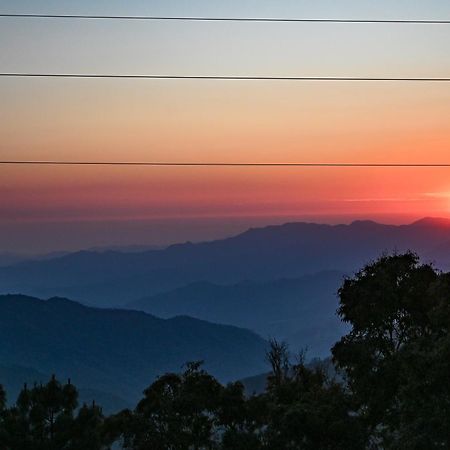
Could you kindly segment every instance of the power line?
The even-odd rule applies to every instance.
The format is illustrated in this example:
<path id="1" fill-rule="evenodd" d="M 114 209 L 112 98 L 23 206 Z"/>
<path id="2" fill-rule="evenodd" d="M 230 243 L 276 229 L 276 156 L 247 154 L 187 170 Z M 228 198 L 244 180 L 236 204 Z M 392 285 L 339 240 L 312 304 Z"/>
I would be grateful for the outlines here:
<path id="1" fill-rule="evenodd" d="M 147 75 L 117 74 L 85 74 L 63 73 L 0 73 L 0 77 L 7 78 L 19 77 L 20 78 L 67 78 L 90 79 L 139 79 L 162 80 L 220 80 L 243 81 L 348 81 L 352 82 L 356 81 L 393 82 L 450 82 L 450 77 L 345 77 L 333 76 L 329 77 L 311 76 L 239 76 L 207 75 L 179 75 L 171 74 L 163 75 L 151 74 Z"/>
<path id="2" fill-rule="evenodd" d="M 47 19 L 70 19 L 115 20 L 136 20 L 159 21 L 174 21 L 197 22 L 264 22 L 287 23 L 334 23 L 367 24 L 450 24 L 450 20 L 407 19 L 334 19 L 312 18 L 278 18 L 236 17 L 186 17 L 154 16 L 112 15 L 88 15 L 66 14 L 6 14 L 0 14 L 1 18 L 24 18 Z"/>
<path id="3" fill-rule="evenodd" d="M 328 167 L 381 168 L 385 167 L 400 168 L 450 168 L 450 163 L 326 163 L 316 163 L 284 162 L 279 163 L 269 162 L 265 163 L 243 162 L 187 162 L 183 161 L 175 162 L 137 161 L 138 162 L 128 161 L 72 161 L 42 160 L 2 160 L 0 165 L 34 165 L 57 166 L 142 166 L 165 167 Z"/>

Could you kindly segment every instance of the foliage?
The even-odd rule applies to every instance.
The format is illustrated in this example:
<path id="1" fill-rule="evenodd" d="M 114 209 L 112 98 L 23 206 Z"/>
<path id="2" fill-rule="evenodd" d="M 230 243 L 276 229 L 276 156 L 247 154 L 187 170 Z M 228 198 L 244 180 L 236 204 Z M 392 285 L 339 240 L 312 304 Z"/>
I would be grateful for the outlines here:
<path id="1" fill-rule="evenodd" d="M 76 414 L 78 393 L 75 387 L 69 382 L 63 386 L 54 377 L 45 385 L 34 386 L 31 390 L 25 385 L 19 396 L 15 405 L 2 411 L 1 436 L 1 448 L 7 450 L 78 450 L 82 448 L 88 450 L 99 450 L 106 448 L 101 442 L 100 435 L 103 418 L 100 409 L 94 405 L 90 407 L 83 405 Z"/>
<path id="2" fill-rule="evenodd" d="M 47 384 L 23 389 L 14 405 L 7 407 L 5 392 L 0 387 L 0 449 L 5 450 L 105 450 L 113 447 L 134 450 L 293 450 L 425 449 L 450 448 L 450 274 L 438 273 L 431 265 L 421 264 L 414 253 L 384 256 L 365 267 L 353 277 L 345 280 L 339 292 L 340 302 L 339 315 L 352 329 L 331 349 L 339 375 L 334 378 L 320 365 L 305 365 L 303 354 L 293 359 L 286 344 L 272 340 L 266 358 L 271 368 L 265 392 L 248 397 L 241 382 L 223 385 L 203 369 L 201 362 L 188 363 L 182 373 L 168 373 L 156 379 L 144 392 L 144 396 L 134 410 L 125 410 L 106 419 L 96 404 L 77 406 L 77 389 L 69 382 L 63 386 L 54 376 Z"/>
<path id="3" fill-rule="evenodd" d="M 450 274 L 438 273 L 430 264 L 420 264 L 418 256 L 409 252 L 401 255 L 385 256 L 368 265 L 353 278 L 346 280 L 339 292 L 340 300 L 339 316 L 352 326 L 351 332 L 332 348 L 335 362 L 347 373 L 349 386 L 359 406 L 358 410 L 371 434 L 372 442 L 384 448 L 427 449 L 450 447 Z"/>
<path id="4" fill-rule="evenodd" d="M 272 364 L 272 373 L 269 377 L 269 381 L 266 396 L 269 408 L 269 415 L 265 437 L 268 449 L 362 449 L 365 436 L 360 419 L 354 413 L 352 399 L 350 395 L 342 385 L 328 378 L 324 368 L 317 366 L 313 369 L 305 367 L 302 354 L 296 364 L 289 364 L 290 359 L 286 346 L 273 342 L 268 357 Z"/>

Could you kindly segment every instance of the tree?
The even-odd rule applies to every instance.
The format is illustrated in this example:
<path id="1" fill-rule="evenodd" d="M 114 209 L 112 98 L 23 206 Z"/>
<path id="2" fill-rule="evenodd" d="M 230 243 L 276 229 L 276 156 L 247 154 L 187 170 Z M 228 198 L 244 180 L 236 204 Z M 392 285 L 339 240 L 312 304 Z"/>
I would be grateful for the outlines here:
<path id="1" fill-rule="evenodd" d="M 219 401 L 219 407 L 217 413 L 217 424 L 220 430 L 221 442 L 221 448 L 225 450 L 261 450 L 263 446 L 261 438 L 267 423 L 267 403 L 264 395 L 246 397 L 243 384 L 238 382 L 228 384 L 222 391 Z"/>
<path id="2" fill-rule="evenodd" d="M 6 398 L 6 394 L 4 389 L 2 385 L 0 385 L 0 449 L 6 438 L 5 419 Z"/>
<path id="3" fill-rule="evenodd" d="M 340 305 L 338 312 L 341 318 L 352 326 L 351 331 L 332 348 L 335 363 L 346 372 L 349 386 L 358 404 L 358 412 L 369 428 L 373 444 L 386 448 L 430 449 L 450 447 L 450 289 L 449 274 L 438 273 L 430 264 L 420 264 L 418 256 L 410 252 L 403 254 L 383 257 L 365 267 L 352 278 L 347 279 L 339 291 Z"/>
<path id="4" fill-rule="evenodd" d="M 363 449 L 366 437 L 360 420 L 354 413 L 354 407 L 351 397 L 342 385 L 329 378 L 323 368 L 319 366 L 312 368 L 306 367 L 302 354 L 296 363 L 289 363 L 289 355 L 287 346 L 272 341 L 268 361 L 273 361 L 272 373 L 269 377 L 266 397 L 268 402 L 269 416 L 264 438 L 266 448 L 273 450 L 278 449 L 291 450 L 304 449 L 328 449 L 332 450 L 345 449 Z"/>
<path id="5" fill-rule="evenodd" d="M 1 414 L 4 410 L 6 406 L 6 394 L 4 389 L 2 385 L 0 385 L 0 412 Z"/>
<path id="6" fill-rule="evenodd" d="M 99 407 L 94 404 L 90 407 L 84 405 L 77 411 L 78 393 L 75 387 L 69 382 L 63 386 L 54 375 L 46 385 L 36 385 L 30 389 L 25 385 L 19 395 L 15 405 L 0 412 L 3 428 L 0 425 L 0 449 L 5 450 L 77 450 L 81 449 L 92 450 L 101 450 L 107 448 L 103 424 L 103 416 Z"/>
<path id="7" fill-rule="evenodd" d="M 200 362 L 186 364 L 187 368 L 181 375 L 170 373 L 159 378 L 148 388 L 144 392 L 144 398 L 140 401 L 132 415 L 121 422 L 126 425 L 123 433 L 124 437 L 125 447 L 137 450 L 165 450 L 208 449 L 214 447 L 213 436 L 215 413 L 218 407 L 218 401 L 222 387 L 218 381 L 202 369 Z"/>
<path id="8" fill-rule="evenodd" d="M 267 358 L 271 368 L 265 391 L 258 395 L 246 396 L 243 384 L 237 381 L 224 386 L 202 368 L 202 362 L 189 363 L 181 374 L 168 373 L 155 380 L 144 392 L 144 397 L 133 411 L 126 410 L 105 419 L 97 404 L 77 406 L 78 390 L 69 382 L 63 386 L 54 376 L 45 386 L 23 387 L 15 405 L 7 407 L 5 391 L 0 386 L 0 450 L 104 450 L 119 442 L 125 450 L 289 450 L 435 449 L 450 448 L 450 274 L 440 273 L 428 264 L 421 264 L 415 254 L 409 253 L 385 256 L 367 265 L 353 277 L 345 280 L 339 292 L 340 302 L 338 313 L 343 320 L 351 325 L 350 331 L 331 350 L 340 376 L 332 378 L 324 365 L 306 364 L 302 354 L 294 361 L 286 344 L 271 340 Z"/>
<path id="9" fill-rule="evenodd" d="M 292 368 L 290 364 L 290 356 L 288 346 L 286 342 L 279 342 L 275 339 L 271 339 L 269 343 L 270 347 L 266 354 L 266 359 L 271 368 L 271 373 L 268 378 L 269 386 L 279 386 L 289 379 L 289 373 Z"/>
<path id="10" fill-rule="evenodd" d="M 103 426 L 104 424 L 104 418 L 101 407 L 97 406 L 94 401 L 90 406 L 85 404 L 80 408 L 71 428 L 70 439 L 66 446 L 67 450 L 100 450 L 107 447 L 106 443 L 109 443 Z"/>
<path id="11" fill-rule="evenodd" d="M 25 385 L 19 396 L 15 405 L 3 412 L 5 433 L 3 438 L 5 448 L 13 450 L 25 450 L 29 449 L 38 450 L 60 450 L 69 437 L 70 429 L 74 411 L 77 405 L 77 390 L 69 383 L 63 386 L 54 377 L 45 385 L 34 386 L 31 390 Z"/>

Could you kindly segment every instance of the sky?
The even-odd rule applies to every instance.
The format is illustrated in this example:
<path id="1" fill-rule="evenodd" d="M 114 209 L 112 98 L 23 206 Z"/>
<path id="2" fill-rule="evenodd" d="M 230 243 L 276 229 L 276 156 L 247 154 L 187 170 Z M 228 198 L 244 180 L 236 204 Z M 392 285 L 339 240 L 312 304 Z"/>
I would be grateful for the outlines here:
<path id="1" fill-rule="evenodd" d="M 450 85 L 446 83 L 226 81 L 23 79 L 0 79 L 0 160 L 15 160 L 265 162 L 450 163 Z M 426 216 L 450 216 L 450 168 L 231 168 L 67 167 L 1 166 L 0 171 L 0 251 L 40 252 L 77 249 L 103 245 L 156 244 L 217 238 L 238 232 L 248 227 L 297 220 L 337 223 L 361 218 L 401 224 Z M 138 74 L 310 76 L 450 77 L 450 25 L 218 23 L 2 19 L 0 23 L 0 72 L 52 72 Z M 0 1 L 0 12 L 74 14 L 383 19 L 425 19 L 450 20 L 450 2 L 441 0 L 419 1 L 408 0 L 278 1 L 63 1 L 14 1 Z"/>

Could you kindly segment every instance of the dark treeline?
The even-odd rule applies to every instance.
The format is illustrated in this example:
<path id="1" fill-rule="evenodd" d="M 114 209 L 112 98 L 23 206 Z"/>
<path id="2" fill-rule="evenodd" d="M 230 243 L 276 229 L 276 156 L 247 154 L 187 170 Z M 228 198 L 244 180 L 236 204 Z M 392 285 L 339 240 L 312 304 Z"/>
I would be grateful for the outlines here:
<path id="1" fill-rule="evenodd" d="M 170 373 L 160 377 L 147 388 L 137 407 L 105 418 L 99 405 L 78 405 L 76 388 L 69 382 L 63 385 L 53 377 L 47 385 L 24 387 L 15 404 L 8 408 L 4 391 L 0 389 L 0 450 L 104 450 L 114 448 L 137 450 L 231 449 L 236 450 L 343 449 L 450 449 L 450 274 L 437 272 L 431 265 L 420 264 L 417 256 L 411 253 L 401 255 L 385 256 L 365 267 L 352 278 L 346 279 L 339 291 L 340 303 L 338 314 L 352 328 L 331 350 L 338 375 L 331 378 L 324 367 L 305 365 L 302 355 L 292 357 L 284 343 L 272 342 L 267 357 L 271 370 L 265 391 L 257 395 L 246 396 L 242 383 L 236 382 L 224 386 L 202 368 L 201 363 L 189 363 L 181 374 Z"/>

